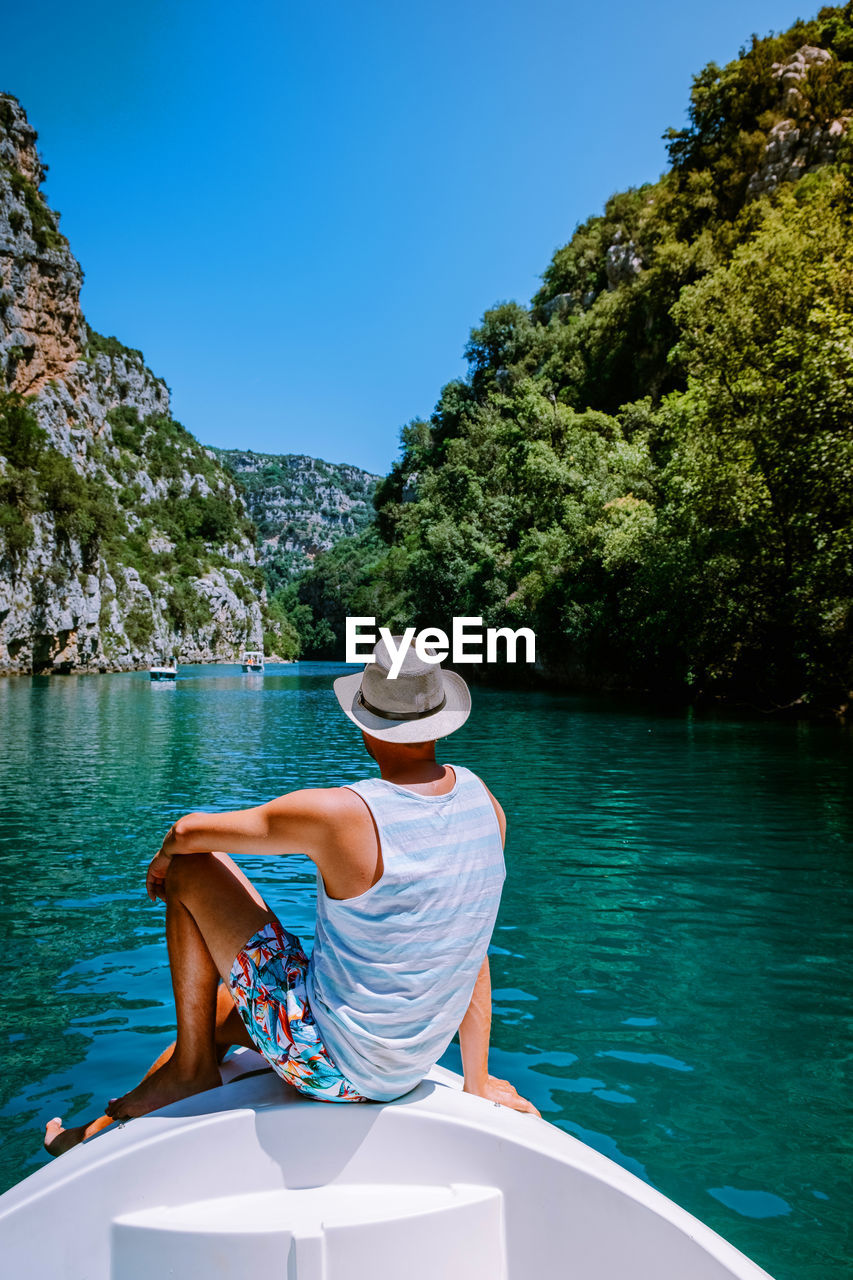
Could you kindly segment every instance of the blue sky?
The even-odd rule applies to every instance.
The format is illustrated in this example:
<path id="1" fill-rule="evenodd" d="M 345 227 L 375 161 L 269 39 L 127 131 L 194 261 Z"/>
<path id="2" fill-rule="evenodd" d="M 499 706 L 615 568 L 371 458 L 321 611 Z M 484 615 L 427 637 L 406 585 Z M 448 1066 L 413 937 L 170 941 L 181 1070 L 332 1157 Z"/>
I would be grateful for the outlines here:
<path id="1" fill-rule="evenodd" d="M 156 0 L 124 5 L 88 0 L 76 6 L 37 0 L 32 6 L 5 6 L 0 87 L 22 99 L 50 168 L 45 189 L 86 275 L 82 303 L 92 326 L 138 348 L 172 389 L 174 414 L 205 443 L 276 452 L 302 452 L 385 472 L 398 452 L 400 426 L 431 411 L 443 383 L 465 372 L 462 352 L 470 329 L 497 300 L 529 301 L 555 248 L 613 192 L 657 178 L 666 166 L 663 130 L 684 125 L 691 77 L 708 61 L 727 62 L 755 31 L 762 36 L 813 14 L 783 0 L 720 0 L 713 6 L 681 0 L 556 2 L 552 0 L 432 0 L 427 6 L 382 2 L 299 4 L 255 0 L 246 7 L 209 0 Z"/>

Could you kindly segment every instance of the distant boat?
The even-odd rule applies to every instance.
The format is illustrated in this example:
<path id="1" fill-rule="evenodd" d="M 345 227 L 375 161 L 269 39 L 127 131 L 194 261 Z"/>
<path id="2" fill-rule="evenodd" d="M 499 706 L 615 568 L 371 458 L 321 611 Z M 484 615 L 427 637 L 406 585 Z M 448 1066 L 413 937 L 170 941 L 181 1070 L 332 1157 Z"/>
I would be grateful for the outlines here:
<path id="1" fill-rule="evenodd" d="M 247 651 L 243 654 L 242 663 L 242 672 L 258 672 L 263 673 L 264 669 L 264 655 L 263 651 Z"/>
<path id="2" fill-rule="evenodd" d="M 152 665 L 149 669 L 150 679 L 153 681 L 167 681 L 176 679 L 177 671 L 177 662 L 174 656 L 171 660 L 171 666 L 165 663 L 157 665 Z"/>

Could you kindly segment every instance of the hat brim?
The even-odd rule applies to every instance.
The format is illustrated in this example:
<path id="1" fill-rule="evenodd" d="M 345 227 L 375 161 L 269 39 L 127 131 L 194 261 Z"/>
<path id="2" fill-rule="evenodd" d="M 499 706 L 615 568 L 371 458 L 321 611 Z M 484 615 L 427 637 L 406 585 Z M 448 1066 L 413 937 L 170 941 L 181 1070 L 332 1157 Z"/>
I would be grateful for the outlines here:
<path id="1" fill-rule="evenodd" d="M 463 725 L 471 712 L 471 696 L 466 682 L 454 672 L 441 669 L 446 702 L 440 710 L 417 719 L 400 721 L 383 718 L 368 711 L 357 699 L 362 679 L 362 672 L 337 678 L 334 682 L 334 693 L 345 715 L 368 735 L 388 741 L 406 743 L 430 741 L 447 736 Z"/>

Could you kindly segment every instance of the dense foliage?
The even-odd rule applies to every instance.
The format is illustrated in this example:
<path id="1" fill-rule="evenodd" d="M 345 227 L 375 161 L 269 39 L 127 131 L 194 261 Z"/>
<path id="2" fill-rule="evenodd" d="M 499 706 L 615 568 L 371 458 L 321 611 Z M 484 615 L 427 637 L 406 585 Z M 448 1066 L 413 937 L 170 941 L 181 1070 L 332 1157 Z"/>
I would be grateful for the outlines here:
<path id="1" fill-rule="evenodd" d="M 469 376 L 444 388 L 430 421 L 414 421 L 403 430 L 401 458 L 377 492 L 377 527 L 329 553 L 292 590 L 286 609 L 311 651 L 340 654 L 342 618 L 358 612 L 392 624 L 446 625 L 452 615 L 481 615 L 488 624 L 534 625 L 547 669 L 579 684 L 650 688 L 696 699 L 723 696 L 768 710 L 789 705 L 838 708 L 853 695 L 853 262 L 850 144 L 842 117 L 853 113 L 853 4 L 825 9 L 781 35 L 758 39 L 726 68 L 709 65 L 693 81 L 688 128 L 667 133 L 671 166 L 658 182 L 616 195 L 555 254 L 530 307 L 507 302 L 487 312 L 468 344 Z M 777 182 L 767 177 L 765 147 L 779 121 L 801 157 Z M 778 65 L 806 45 L 830 51 L 795 82 L 781 80 Z"/>

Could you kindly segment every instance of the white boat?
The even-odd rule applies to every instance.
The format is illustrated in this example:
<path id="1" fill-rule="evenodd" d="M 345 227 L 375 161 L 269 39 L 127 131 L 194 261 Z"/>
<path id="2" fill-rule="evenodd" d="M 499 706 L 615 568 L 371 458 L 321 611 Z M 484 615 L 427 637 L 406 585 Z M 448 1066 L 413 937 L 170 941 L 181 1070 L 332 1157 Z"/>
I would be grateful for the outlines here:
<path id="1" fill-rule="evenodd" d="M 263 651 L 247 651 L 243 654 L 242 661 L 242 672 L 258 672 L 263 673 L 264 669 L 264 655 Z"/>
<path id="2" fill-rule="evenodd" d="M 175 680 L 177 675 L 177 660 L 173 656 L 170 663 L 157 664 L 150 666 L 149 671 L 150 677 L 152 681 L 156 681 Z"/>
<path id="3" fill-rule="evenodd" d="M 251 1051 L 239 1050 L 223 1065 L 230 1084 L 106 1131 L 39 1170 L 0 1197 L 0 1252 L 6 1274 L 34 1280 L 139 1280 L 172 1276 L 242 1280 L 251 1275 L 308 1280 L 770 1280 L 763 1271 L 707 1227 L 630 1173 L 541 1118 L 517 1113 L 462 1092 L 460 1077 L 437 1066 L 413 1093 L 386 1104 L 332 1104 L 308 1100 L 287 1086 Z"/>

